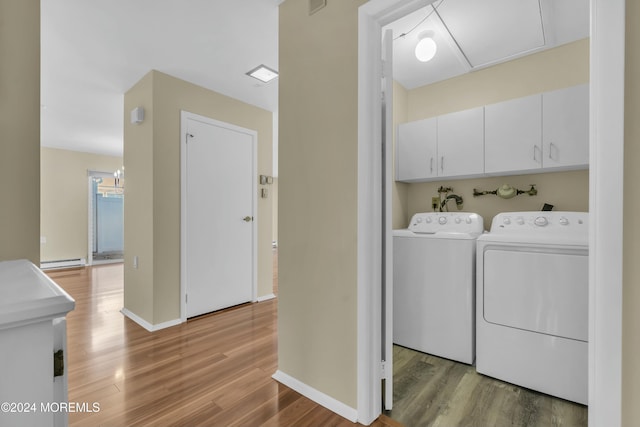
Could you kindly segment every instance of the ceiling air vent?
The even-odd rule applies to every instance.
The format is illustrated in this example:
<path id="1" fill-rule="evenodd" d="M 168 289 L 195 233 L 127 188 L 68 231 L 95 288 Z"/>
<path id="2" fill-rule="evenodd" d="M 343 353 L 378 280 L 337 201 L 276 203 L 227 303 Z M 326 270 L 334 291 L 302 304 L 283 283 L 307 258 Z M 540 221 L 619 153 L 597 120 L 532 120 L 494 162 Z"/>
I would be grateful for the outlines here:
<path id="1" fill-rule="evenodd" d="M 326 0 L 309 0 L 309 15 L 311 15 L 318 11 L 326 6 Z"/>

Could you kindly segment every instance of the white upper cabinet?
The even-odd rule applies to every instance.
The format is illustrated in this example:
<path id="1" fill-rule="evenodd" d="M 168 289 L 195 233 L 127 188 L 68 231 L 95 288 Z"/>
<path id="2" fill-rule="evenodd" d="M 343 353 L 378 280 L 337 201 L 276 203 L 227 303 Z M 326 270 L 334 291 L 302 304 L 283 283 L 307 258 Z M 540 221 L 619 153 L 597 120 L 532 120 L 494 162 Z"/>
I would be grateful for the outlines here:
<path id="1" fill-rule="evenodd" d="M 535 95 L 485 106 L 485 173 L 492 174 L 522 172 L 542 168 L 542 97 L 540 93 Z"/>
<path id="2" fill-rule="evenodd" d="M 483 107 L 479 107 L 423 120 L 398 125 L 398 136 L 396 154 L 396 180 L 401 181 L 425 181 L 437 178 L 471 176 L 483 175 L 484 169 L 483 159 L 484 123 L 484 116 Z"/>
<path id="3" fill-rule="evenodd" d="M 516 99 L 400 125 L 398 130 L 396 174 L 398 181 L 426 181 L 444 178 L 458 178 L 491 175 L 506 175 L 587 168 L 589 159 L 589 100 L 588 85 L 584 84 Z"/>
<path id="4" fill-rule="evenodd" d="M 543 110 L 542 124 L 543 134 L 543 169 L 587 167 L 589 160 L 589 98 L 588 85 L 585 84 L 542 94 Z"/>
<path id="5" fill-rule="evenodd" d="M 436 118 L 430 118 L 399 125 L 396 152 L 396 179 L 399 181 L 410 181 L 423 180 L 437 176 L 437 123 Z"/>
<path id="6" fill-rule="evenodd" d="M 585 84 L 485 106 L 485 173 L 490 174 L 539 172 L 546 169 L 553 170 L 567 170 L 588 167 L 589 127 L 589 102 L 588 85 Z"/>
<path id="7" fill-rule="evenodd" d="M 484 149 L 484 111 L 483 107 L 471 109 L 448 114 L 437 117 L 437 145 L 439 169 L 437 174 L 444 177 L 475 175 L 480 175 L 484 173 L 483 155 Z"/>

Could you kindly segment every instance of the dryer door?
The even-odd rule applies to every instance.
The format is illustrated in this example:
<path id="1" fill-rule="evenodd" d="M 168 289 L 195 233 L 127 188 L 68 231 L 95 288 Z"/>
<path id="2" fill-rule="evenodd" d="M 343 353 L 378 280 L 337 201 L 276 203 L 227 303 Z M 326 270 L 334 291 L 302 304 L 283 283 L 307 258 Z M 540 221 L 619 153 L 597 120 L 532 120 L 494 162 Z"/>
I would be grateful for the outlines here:
<path id="1" fill-rule="evenodd" d="M 487 322 L 549 335 L 584 341 L 588 340 L 588 258 L 586 249 L 559 249 L 502 246 L 504 247 L 486 247 L 484 253 L 484 283 L 483 316 Z"/>

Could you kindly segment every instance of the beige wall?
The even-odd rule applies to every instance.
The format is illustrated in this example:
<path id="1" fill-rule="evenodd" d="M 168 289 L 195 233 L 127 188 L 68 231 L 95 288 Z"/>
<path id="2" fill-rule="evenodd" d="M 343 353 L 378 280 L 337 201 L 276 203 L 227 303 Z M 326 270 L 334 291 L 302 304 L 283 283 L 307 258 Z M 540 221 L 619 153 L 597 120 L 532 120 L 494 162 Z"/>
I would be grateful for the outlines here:
<path id="1" fill-rule="evenodd" d="M 553 204 L 556 211 L 588 211 L 588 198 L 589 194 L 588 175 L 588 170 L 548 173 L 528 175 L 519 175 L 503 177 L 494 177 L 479 179 L 453 180 L 414 184 L 409 184 L 408 205 L 408 219 L 415 213 L 433 211 L 431 204 L 431 197 L 438 197 L 438 186 L 453 187 L 453 193 L 463 197 L 464 203 L 462 211 L 477 213 L 483 217 L 486 230 L 490 228 L 492 218 L 499 212 L 518 211 L 539 211 L 544 203 Z M 484 190 L 494 190 L 506 183 L 521 190 L 528 190 L 531 184 L 535 184 L 538 191 L 538 196 L 520 195 L 514 198 L 505 200 L 493 195 L 473 197 L 473 189 Z M 458 211 L 455 204 L 452 200 L 448 205 L 450 211 L 454 212 Z"/>
<path id="2" fill-rule="evenodd" d="M 279 370 L 336 399 L 353 408 L 357 407 L 357 144 L 358 31 L 357 8 L 365 1 L 330 1 L 325 8 L 309 17 L 307 1 L 289 0 L 280 5 L 279 158 L 279 303 L 278 309 L 279 355 Z"/>
<path id="3" fill-rule="evenodd" d="M 118 157 L 92 154 L 51 148 L 41 148 L 41 216 L 40 220 L 41 236 L 46 237 L 46 243 L 41 244 L 41 261 L 53 261 L 88 257 L 88 170 L 104 172 L 112 172 L 122 166 L 122 158 Z"/>
<path id="4" fill-rule="evenodd" d="M 40 261 L 39 235 L 40 231 L 40 68 L 40 0 L 0 0 L 0 181 L 2 185 L 0 192 L 0 260 L 18 259 L 25 258 L 38 265 Z"/>
<path id="5" fill-rule="evenodd" d="M 154 323 L 154 255 L 154 223 L 155 215 L 153 203 L 154 174 L 153 139 L 154 132 L 153 73 L 148 73 L 132 88 L 125 94 L 124 105 L 125 118 L 123 151 L 127 182 L 124 209 L 124 260 L 124 307 L 149 322 Z M 145 109 L 145 120 L 140 124 L 133 126 L 126 115 L 138 105 Z M 133 256 L 139 256 L 138 269 L 133 268 Z M 175 308 L 172 309 L 171 315 L 175 315 Z"/>
<path id="6" fill-rule="evenodd" d="M 640 425 L 640 355 L 640 269 L 640 228 L 637 220 L 640 209 L 640 169 L 637 164 L 640 159 L 640 31 L 637 18 L 640 16 L 640 0 L 627 0 L 626 53 L 625 107 L 624 196 L 623 284 L 622 389 L 622 426 L 635 426 Z"/>
<path id="7" fill-rule="evenodd" d="M 589 82 L 589 40 L 585 39 L 576 42 L 441 82 L 408 91 L 406 121 L 412 121 L 542 92 Z M 463 210 L 477 213 L 483 216 L 486 228 L 490 228 L 490 221 L 498 212 L 537 210 L 546 202 L 554 205 L 556 210 L 588 211 L 588 171 L 573 171 L 555 173 L 457 180 L 447 180 L 408 185 L 406 217 L 394 219 L 394 226 L 405 227 L 413 213 L 432 211 L 431 197 L 438 196 L 437 189 L 440 185 L 452 187 L 455 194 L 462 196 L 465 202 Z M 526 191 L 530 184 L 536 184 L 539 191 L 537 196 L 521 195 L 514 199 L 504 200 L 492 195 L 473 198 L 473 189 L 494 190 L 505 183 Z M 455 210 L 455 203 L 450 203 L 450 209 Z M 404 96 L 400 90 L 395 93 Z"/>
<path id="8" fill-rule="evenodd" d="M 408 121 L 412 121 L 502 101 L 588 82 L 589 78 L 589 39 L 584 39 L 576 42 L 463 75 L 437 83 L 410 90 L 408 98 Z"/>
<path id="9" fill-rule="evenodd" d="M 184 110 L 257 131 L 258 135 L 258 174 L 272 175 L 272 113 L 156 71 L 151 71 L 125 95 L 125 115 L 137 106 L 145 107 L 145 121 L 139 125 L 131 125 L 125 116 L 124 159 L 127 172 L 127 201 L 125 205 L 125 307 L 154 325 L 180 318 L 180 111 Z M 258 296 L 272 294 L 271 230 L 272 226 L 271 198 L 258 198 Z M 135 271 L 132 264 L 133 256 L 139 256 L 139 268 Z M 132 199 L 138 200 L 135 204 L 128 201 Z"/>

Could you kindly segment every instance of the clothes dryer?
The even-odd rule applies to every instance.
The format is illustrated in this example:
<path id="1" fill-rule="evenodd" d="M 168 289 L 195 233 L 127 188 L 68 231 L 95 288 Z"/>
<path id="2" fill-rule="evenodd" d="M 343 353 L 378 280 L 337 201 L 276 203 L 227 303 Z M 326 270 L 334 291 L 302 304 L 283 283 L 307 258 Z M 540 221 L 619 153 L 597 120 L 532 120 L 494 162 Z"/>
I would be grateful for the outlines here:
<path id="1" fill-rule="evenodd" d="M 473 363 L 475 354 L 475 262 L 476 240 L 483 230 L 483 218 L 475 213 L 444 212 L 440 213 L 418 213 L 413 216 L 408 229 L 393 231 L 393 325 L 394 343 L 423 352 L 469 364 Z"/>
<path id="2" fill-rule="evenodd" d="M 498 214 L 493 220 L 490 232 L 480 237 L 477 242 L 477 277 L 476 368 L 479 373 L 582 404 L 587 404 L 588 379 L 588 214 L 579 212 L 515 212 Z"/>

